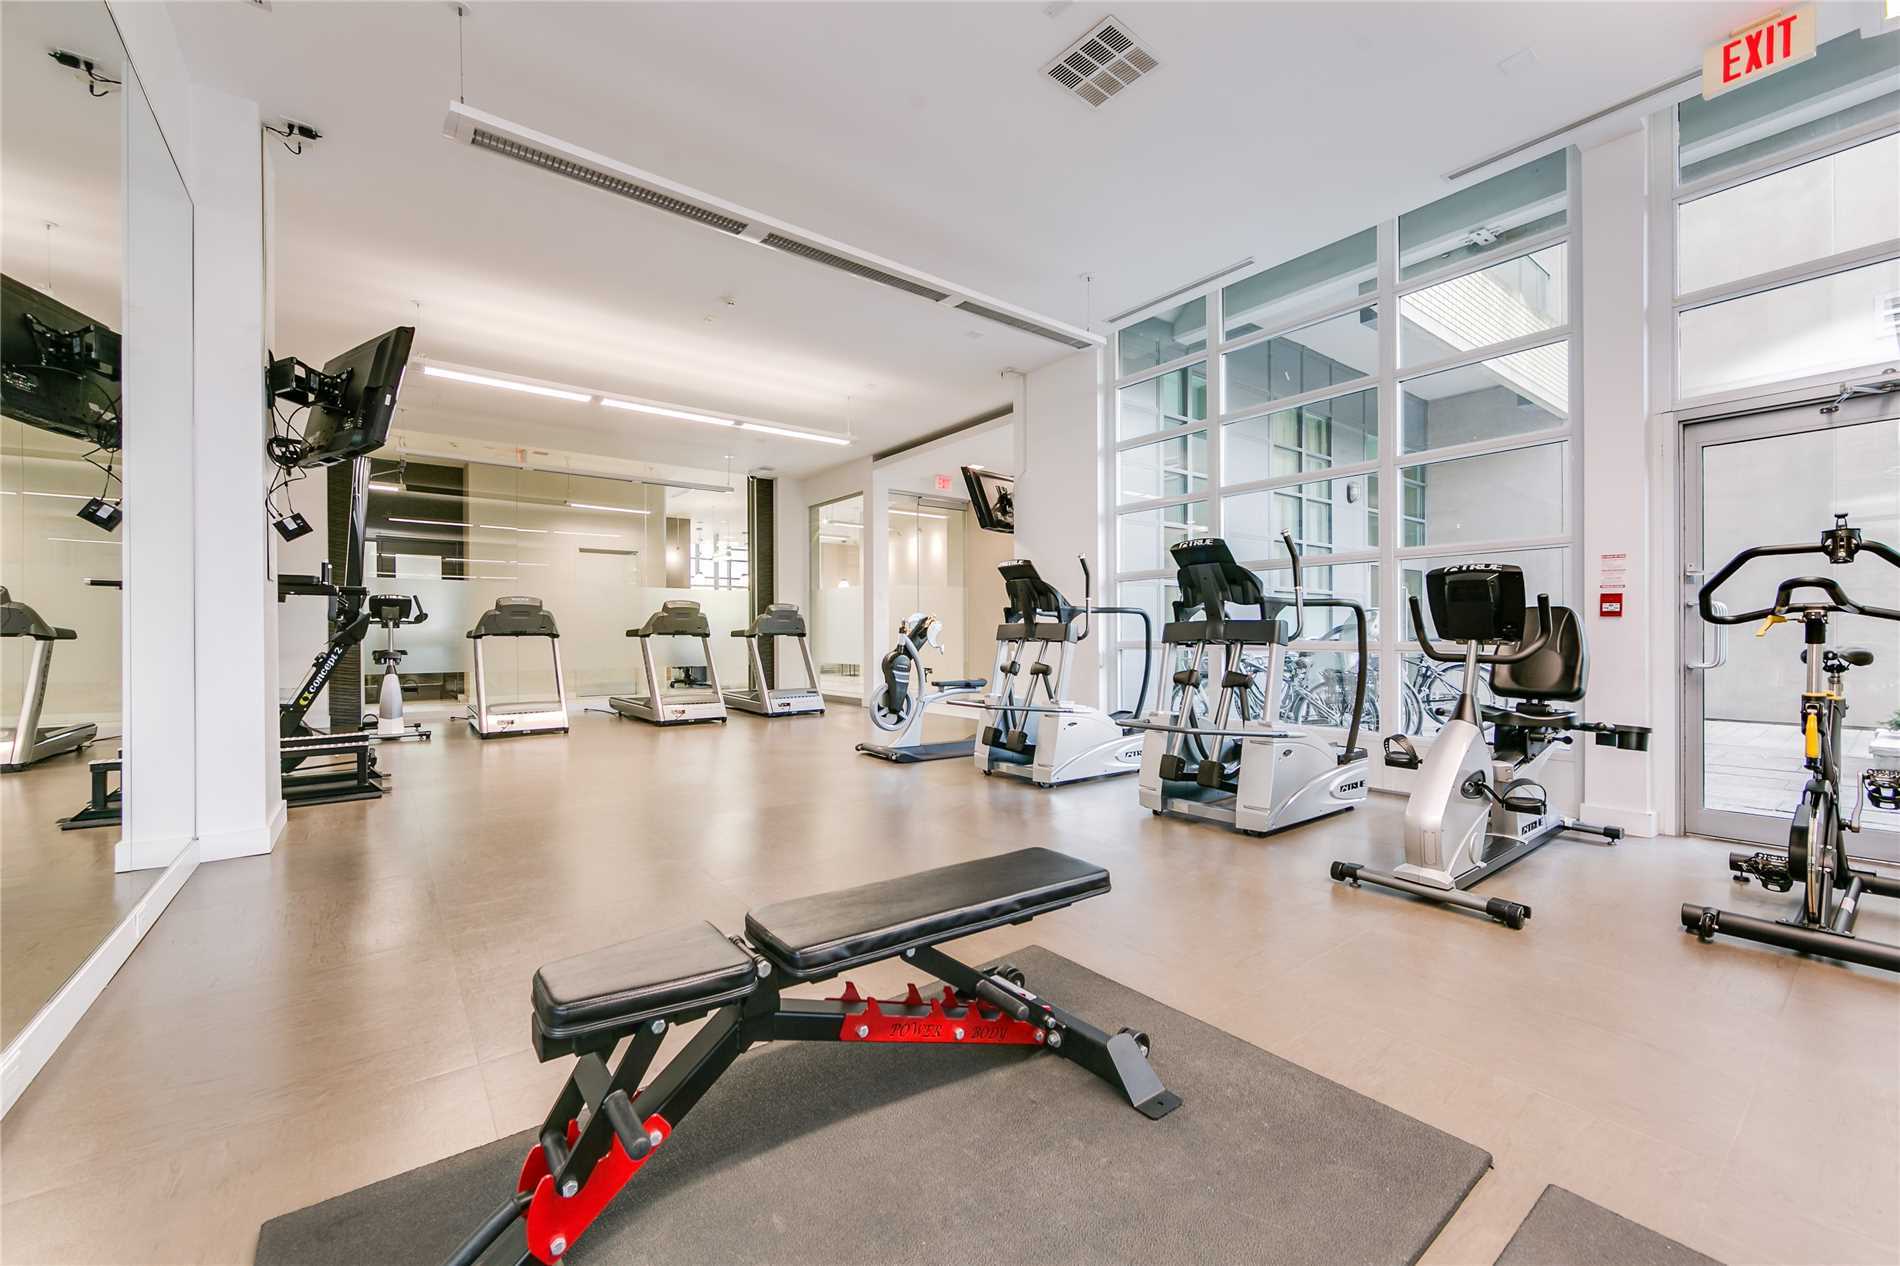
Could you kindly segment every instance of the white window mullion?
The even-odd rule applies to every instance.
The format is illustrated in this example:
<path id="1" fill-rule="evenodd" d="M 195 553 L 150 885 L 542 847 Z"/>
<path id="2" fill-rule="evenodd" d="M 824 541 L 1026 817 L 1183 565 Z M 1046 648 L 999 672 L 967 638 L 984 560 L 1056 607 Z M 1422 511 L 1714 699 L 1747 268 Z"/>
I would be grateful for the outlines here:
<path id="1" fill-rule="evenodd" d="M 1404 731 L 1400 711 L 1400 678 L 1394 654 L 1396 635 L 1403 621 L 1392 619 L 1400 580 L 1396 559 L 1404 506 L 1397 460 L 1400 444 L 1403 401 L 1398 385 L 1398 220 L 1393 217 L 1377 226 L 1377 271 L 1379 305 L 1386 314 L 1379 331 L 1378 415 L 1379 419 L 1379 520 L 1376 540 L 1380 572 L 1377 605 L 1384 614 L 1373 642 L 1381 668 L 1378 681 L 1380 730 L 1384 735 Z M 1369 751 L 1377 751 L 1382 734 L 1373 734 L 1364 741 Z M 1374 762 L 1373 780 L 1383 780 L 1384 765 Z"/>

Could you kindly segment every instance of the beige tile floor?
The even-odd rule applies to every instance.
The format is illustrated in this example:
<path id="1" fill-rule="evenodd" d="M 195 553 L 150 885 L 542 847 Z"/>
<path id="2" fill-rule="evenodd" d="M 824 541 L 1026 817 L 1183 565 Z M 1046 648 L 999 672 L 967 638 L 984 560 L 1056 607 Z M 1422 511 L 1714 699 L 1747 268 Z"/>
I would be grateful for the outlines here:
<path id="1" fill-rule="evenodd" d="M 299 810 L 274 856 L 203 866 L 0 1129 L 0 1254 L 7 1263 L 249 1262 L 261 1220 L 534 1124 L 566 1069 L 536 1063 L 527 1045 L 527 983 L 539 962 L 651 927 L 703 916 L 734 930 L 748 905 L 1034 843 L 1068 850 L 1111 867 L 1116 891 L 1063 913 L 963 943 L 972 957 L 1038 942 L 1493 1151 L 1497 1162 L 1428 1253 L 1428 1263 L 1490 1262 L 1546 1182 L 1558 1182 L 1730 1263 L 1900 1262 L 1900 983 L 1742 943 L 1702 946 L 1677 928 L 1683 899 L 1776 911 L 1784 899 L 1730 885 L 1721 844 L 1676 840 L 1556 843 L 1494 883 L 1537 909 L 1525 932 L 1326 879 L 1330 859 L 1398 860 L 1398 801 L 1266 841 L 1141 813 L 1128 780 L 1045 792 L 945 763 L 906 769 L 854 756 L 858 718 L 842 711 L 819 721 L 736 718 L 728 727 L 668 731 L 582 714 L 572 735 L 481 744 L 445 724 L 433 744 L 384 749 L 398 784 L 384 801 Z M 1884 911 L 1865 920 L 1869 933 L 1900 940 L 1900 920 Z M 887 965 L 867 978 L 881 988 L 902 977 Z"/>
<path id="2" fill-rule="evenodd" d="M 117 738 L 102 738 L 83 753 L 53 757 L 23 771 L 0 776 L 0 1045 L 10 1042 L 85 959 L 93 952 L 158 877 L 158 870 L 114 876 L 113 851 L 120 834 L 116 825 L 64 833 L 56 821 L 84 807 L 90 792 L 89 760 L 107 758 L 116 750 Z"/>

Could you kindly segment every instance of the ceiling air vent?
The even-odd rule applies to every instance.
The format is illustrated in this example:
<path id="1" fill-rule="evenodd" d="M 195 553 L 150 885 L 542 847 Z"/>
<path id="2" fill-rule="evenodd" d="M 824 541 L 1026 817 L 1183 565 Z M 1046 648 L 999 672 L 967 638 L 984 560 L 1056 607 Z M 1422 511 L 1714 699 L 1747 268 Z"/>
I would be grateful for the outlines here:
<path id="1" fill-rule="evenodd" d="M 971 301 L 966 300 L 953 305 L 959 310 L 1079 349 L 1087 348 L 1093 344 L 1071 334 L 1029 321 L 1009 313 L 997 310 Z"/>
<path id="2" fill-rule="evenodd" d="M 764 246 L 781 251 L 937 302 L 949 297 L 948 293 L 913 280 L 834 253 L 778 233 L 768 233 L 760 242 Z"/>
<path id="3" fill-rule="evenodd" d="M 472 130 L 470 145 L 492 151 L 670 213 L 690 219 L 729 234 L 740 234 L 748 223 L 668 193 L 639 184 L 598 167 L 476 127 Z"/>
<path id="4" fill-rule="evenodd" d="M 1073 348 L 1102 346 L 1105 337 L 988 296 L 918 269 L 766 215 L 724 199 L 456 101 L 449 105 L 443 133 L 452 141 L 514 160 L 717 231 L 723 235 L 776 251 Z M 1138 51 L 1113 21 L 1102 23 L 1093 37 L 1105 54 L 1118 52 L 1131 59 Z"/>
<path id="5" fill-rule="evenodd" d="M 1043 68 L 1043 72 L 1071 95 L 1082 100 L 1092 107 L 1100 107 L 1126 87 L 1155 70 L 1158 60 L 1139 43 L 1119 20 L 1111 16 L 1105 19 Z"/>

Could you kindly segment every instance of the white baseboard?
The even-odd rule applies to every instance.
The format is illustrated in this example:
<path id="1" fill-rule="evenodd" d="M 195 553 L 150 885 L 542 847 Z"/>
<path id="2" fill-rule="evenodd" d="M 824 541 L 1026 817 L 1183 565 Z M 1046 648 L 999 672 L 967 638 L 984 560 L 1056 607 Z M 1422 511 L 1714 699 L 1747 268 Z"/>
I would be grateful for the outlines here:
<path id="1" fill-rule="evenodd" d="M 193 847 L 194 839 L 188 835 L 183 836 L 150 838 L 134 841 L 122 837 L 115 846 L 115 873 L 166 868 L 174 864 L 179 856 Z"/>
<path id="2" fill-rule="evenodd" d="M 1657 813 L 1652 810 L 1634 810 L 1620 807 L 1596 804 L 1586 802 L 1582 805 L 1578 816 L 1581 820 L 1592 824 L 1619 827 L 1629 836 L 1646 838 L 1653 837 L 1658 833 Z"/>
<path id="3" fill-rule="evenodd" d="M 287 805 L 280 798 L 268 822 L 258 826 L 200 836 L 198 842 L 198 854 L 200 862 L 210 862 L 269 853 L 284 830 L 287 817 Z"/>
<path id="4" fill-rule="evenodd" d="M 98 997 L 199 864 L 196 849 L 187 845 L 115 928 L 0 1054 L 0 1118 L 9 1111 Z"/>

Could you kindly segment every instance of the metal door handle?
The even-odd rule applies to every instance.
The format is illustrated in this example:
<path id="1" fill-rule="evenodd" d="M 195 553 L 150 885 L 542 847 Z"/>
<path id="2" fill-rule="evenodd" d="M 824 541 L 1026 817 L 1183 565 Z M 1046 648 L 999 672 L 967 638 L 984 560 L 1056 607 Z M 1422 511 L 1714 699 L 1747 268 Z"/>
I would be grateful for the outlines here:
<path id="1" fill-rule="evenodd" d="M 1688 663 L 1686 667 L 1693 671 L 1705 671 L 1719 668 L 1725 665 L 1728 657 L 1729 643 L 1729 625 L 1716 624 L 1715 629 L 1715 649 L 1713 657 L 1705 661 Z M 1719 616 L 1725 616 L 1729 613 L 1726 605 L 1718 601 L 1712 601 L 1710 605 L 1715 614 Z M 1695 604 L 1691 599 L 1688 603 L 1692 608 Z"/>

